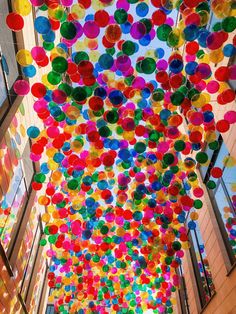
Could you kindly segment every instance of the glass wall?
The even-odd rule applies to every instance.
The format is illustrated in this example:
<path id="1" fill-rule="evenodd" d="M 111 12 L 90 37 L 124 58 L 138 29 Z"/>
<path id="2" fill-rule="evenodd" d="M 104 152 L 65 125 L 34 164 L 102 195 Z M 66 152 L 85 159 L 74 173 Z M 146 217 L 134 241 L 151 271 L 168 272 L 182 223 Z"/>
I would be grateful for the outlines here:
<path id="1" fill-rule="evenodd" d="M 178 274 L 180 279 L 180 284 L 178 292 L 179 294 L 180 303 L 181 309 L 181 313 L 184 314 L 190 314 L 189 306 L 188 301 L 187 289 L 186 288 L 184 274 L 183 265 L 180 265 L 177 271 Z"/>
<path id="2" fill-rule="evenodd" d="M 6 25 L 5 20 L 9 12 L 9 4 L 8 6 L 9 1 L 5 0 L 1 0 L 0 3 L 0 122 L 3 117 L 11 105 L 14 100 L 16 96 L 13 89 L 13 85 L 15 81 L 16 81 L 20 74 L 20 70 L 17 64 L 15 56 L 17 47 L 16 42 L 15 36 L 9 29 Z"/>
<path id="3" fill-rule="evenodd" d="M 18 256 L 18 262 L 17 264 L 19 273 L 21 274 L 21 290 L 20 290 L 22 298 L 25 299 L 27 290 L 32 274 L 34 264 L 39 246 L 39 243 L 41 235 L 39 224 L 37 222 L 37 218 L 36 214 L 37 210 L 35 206 L 32 210 L 30 218 L 28 223 L 26 229 Z"/>
<path id="4" fill-rule="evenodd" d="M 191 245 L 190 252 L 196 280 L 200 299 L 200 301 L 203 308 L 206 305 L 214 294 L 215 292 L 215 288 L 213 283 L 212 276 L 209 265 L 206 253 L 204 244 L 199 228 L 197 221 L 188 221 L 189 233 L 189 238 Z"/>
<path id="5" fill-rule="evenodd" d="M 227 148 L 224 142 L 220 141 L 220 146 L 217 151 L 216 150 L 212 156 L 211 161 L 209 167 L 201 167 L 200 169 L 203 179 L 206 183 L 210 181 L 213 185 L 214 189 L 209 189 L 209 194 L 212 200 L 214 209 L 218 223 L 220 224 L 221 230 L 223 227 L 224 231 L 223 236 L 226 235 L 225 241 L 228 241 L 231 257 L 232 263 L 236 258 L 236 159 L 230 156 Z M 218 167 L 224 171 L 221 177 L 217 179 L 211 176 L 211 169 L 214 167 Z"/>
<path id="6" fill-rule="evenodd" d="M 24 106 L 21 105 L 10 125 L 0 145 L 0 241 L 6 253 L 9 250 L 17 233 L 17 229 L 24 212 L 24 209 L 31 191 L 30 185 L 34 172 L 33 164 L 28 157 L 30 146 L 27 140 L 26 132 L 22 121 L 24 118 Z"/>

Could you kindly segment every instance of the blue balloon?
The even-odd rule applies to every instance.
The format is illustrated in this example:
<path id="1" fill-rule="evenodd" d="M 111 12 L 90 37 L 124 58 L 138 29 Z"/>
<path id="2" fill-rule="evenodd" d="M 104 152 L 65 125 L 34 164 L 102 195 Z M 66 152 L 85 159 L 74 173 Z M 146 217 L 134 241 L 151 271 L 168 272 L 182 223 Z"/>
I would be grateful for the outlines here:
<path id="1" fill-rule="evenodd" d="M 42 16 L 40 16 L 36 18 L 34 22 L 35 30 L 40 34 L 47 34 L 51 29 L 51 25 L 49 21 L 46 17 Z"/>
<path id="2" fill-rule="evenodd" d="M 156 56 L 160 59 L 162 59 L 164 56 L 165 52 L 163 48 L 157 48 L 155 51 Z"/>
<path id="3" fill-rule="evenodd" d="M 189 221 L 188 223 L 188 227 L 191 231 L 192 230 L 196 229 L 196 223 L 193 221 Z"/>
<path id="4" fill-rule="evenodd" d="M 125 23 L 120 25 L 121 27 L 122 33 L 125 34 L 129 34 L 130 32 L 131 26 L 132 25 L 128 22 Z"/>
<path id="5" fill-rule="evenodd" d="M 144 2 L 139 3 L 136 7 L 136 14 L 140 17 L 144 17 L 148 14 L 149 10 L 149 6 Z"/>
<path id="6" fill-rule="evenodd" d="M 236 54 L 236 47 L 235 49 L 234 45 L 230 44 L 228 44 L 224 46 L 223 51 L 224 56 L 229 57 L 230 57 Z"/>
<path id="7" fill-rule="evenodd" d="M 191 41 L 195 40 L 198 36 L 198 34 L 199 30 L 197 26 L 193 24 L 189 25 L 184 29 L 183 34 L 184 32 L 184 37 L 186 41 Z"/>
<path id="8" fill-rule="evenodd" d="M 99 58 L 98 62 L 101 68 L 106 70 L 111 68 L 113 66 L 114 62 L 114 61 L 113 57 L 109 54 L 102 54 Z"/>
<path id="9" fill-rule="evenodd" d="M 35 127 L 36 126 L 32 126 L 28 128 L 27 131 L 27 135 L 31 138 L 37 138 L 39 136 L 40 132 L 39 128 Z"/>
<path id="10" fill-rule="evenodd" d="M 122 92 L 118 90 L 113 90 L 115 91 L 111 91 L 109 95 L 109 99 L 113 105 L 118 105 L 122 103 L 124 99 L 123 94 Z"/>
<path id="11" fill-rule="evenodd" d="M 35 76 L 36 74 L 36 69 L 34 65 L 28 65 L 30 66 L 23 67 L 22 71 L 25 76 L 31 78 Z"/>
<path id="12" fill-rule="evenodd" d="M 151 36 L 148 34 L 146 34 L 146 35 L 142 37 L 139 41 L 140 45 L 144 46 L 148 46 L 150 44 L 151 40 Z"/>
<path id="13" fill-rule="evenodd" d="M 169 68 L 172 73 L 177 74 L 181 72 L 184 66 L 182 61 L 178 59 L 174 59 L 174 61 L 173 59 L 169 65 Z"/>
<path id="14" fill-rule="evenodd" d="M 197 62 L 190 62 L 186 64 L 185 69 L 186 74 L 191 75 L 193 75 L 195 73 L 196 69 L 197 65 L 198 66 Z"/>
<path id="15" fill-rule="evenodd" d="M 56 35 L 55 37 L 55 32 L 51 30 L 47 33 L 42 35 L 44 41 L 47 42 L 54 42 Z"/>

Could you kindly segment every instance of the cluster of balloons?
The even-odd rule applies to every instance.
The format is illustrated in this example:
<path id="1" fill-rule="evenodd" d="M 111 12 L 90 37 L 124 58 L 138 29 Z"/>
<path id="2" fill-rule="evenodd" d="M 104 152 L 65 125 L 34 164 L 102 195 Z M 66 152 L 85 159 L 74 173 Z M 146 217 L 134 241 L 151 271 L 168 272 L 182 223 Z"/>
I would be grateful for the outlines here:
<path id="1" fill-rule="evenodd" d="M 173 294 L 179 286 L 179 278 L 176 271 L 189 244 L 185 224 L 186 216 L 190 212 L 188 228 L 195 229 L 204 189 L 199 186 L 196 170 L 198 164 L 205 166 L 209 164 L 208 154 L 203 151 L 204 142 L 210 150 L 218 149 L 217 134 L 227 132 L 236 121 L 236 112 L 232 110 L 227 112 L 222 120 L 215 121 L 211 100 L 217 98 L 218 106 L 224 106 L 235 100 L 235 93 L 226 82 L 236 79 L 236 65 L 214 67 L 219 62 L 236 54 L 236 22 L 234 1 L 181 0 L 177 1 L 153 0 L 149 1 L 127 0 L 14 0 L 14 12 L 7 16 L 6 23 L 12 31 L 21 31 L 24 26 L 24 17 L 30 13 L 33 5 L 39 12 L 34 22 L 35 31 L 39 34 L 41 43 L 30 50 L 20 49 L 15 58 L 22 68 L 23 78 L 14 84 L 15 93 L 24 96 L 31 92 L 35 100 L 33 107 L 35 113 L 44 123 L 44 130 L 32 125 L 26 133 L 32 139 L 31 158 L 36 163 L 42 158 L 41 171 L 34 176 L 33 189 L 40 190 L 45 186 L 45 191 L 37 201 L 48 208 L 42 218 L 46 225 L 41 245 L 51 244 L 46 256 L 51 258 L 52 263 L 48 277 L 50 287 L 55 289 L 53 294 L 56 312 L 64 313 L 141 313 L 150 308 L 156 313 L 172 313 L 175 302 Z M 211 179 L 207 184 L 208 188 L 215 188 L 215 179 L 222 177 L 222 169 L 214 166 L 211 170 Z M 30 78 L 35 77 L 38 69 L 44 67 L 49 71 L 36 83 L 30 85 Z M 210 32 L 207 27 L 212 12 L 219 20 Z M 187 132 L 183 132 L 184 120 L 188 121 Z M 175 24 L 176 14 L 180 17 Z M 60 43 L 56 42 L 60 33 Z"/>

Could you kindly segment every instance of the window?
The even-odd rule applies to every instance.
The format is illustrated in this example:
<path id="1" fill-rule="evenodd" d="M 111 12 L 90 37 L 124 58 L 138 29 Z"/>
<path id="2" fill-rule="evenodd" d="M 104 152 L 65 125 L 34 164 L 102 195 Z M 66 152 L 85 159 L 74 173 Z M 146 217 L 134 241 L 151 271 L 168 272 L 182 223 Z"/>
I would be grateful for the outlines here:
<path id="1" fill-rule="evenodd" d="M 0 164 L 0 169 L 2 177 L 0 183 L 1 196 L 0 201 L 0 240 L 5 251 L 9 255 L 11 254 L 13 247 L 13 243 L 15 239 L 20 222 L 23 215 L 23 210 L 26 204 L 31 191 L 30 186 L 34 171 L 33 165 L 31 161 L 26 162 L 26 158 L 25 155 L 29 148 L 29 143 L 26 144 L 25 149 L 22 156 L 22 160 L 17 159 L 15 153 L 13 150 L 11 138 L 7 133 L 0 147 L 0 153 L 4 153 L 4 158 Z"/>
<path id="2" fill-rule="evenodd" d="M 43 255 L 42 254 L 40 261 L 39 267 L 36 279 L 36 282 L 34 287 L 33 296 L 31 300 L 31 308 L 33 308 L 38 314 L 38 309 L 40 304 L 40 300 L 43 292 L 44 284 L 46 283 L 47 277 L 46 279 L 47 267 L 47 262 L 45 262 L 45 259 Z"/>
<path id="3" fill-rule="evenodd" d="M 3 247 L 7 251 L 10 242 L 12 238 L 13 232 L 14 227 L 20 216 L 21 210 L 23 206 L 27 193 L 25 182 L 23 176 L 22 166 L 20 161 L 16 169 L 10 185 L 10 188 L 8 192 L 1 203 L 1 207 L 4 211 L 3 215 L 1 215 L 0 235 Z"/>
<path id="4" fill-rule="evenodd" d="M 207 304 L 215 292 L 215 288 L 213 283 L 212 276 L 209 265 L 203 241 L 200 232 L 198 224 L 196 221 L 189 221 L 188 226 L 192 225 L 196 228 L 189 229 L 189 239 L 191 244 L 190 253 L 194 271 L 195 276 L 197 284 L 200 301 L 202 308 Z"/>
<path id="5" fill-rule="evenodd" d="M 56 313 L 54 309 L 54 305 L 47 305 L 46 312 L 45 314 L 55 314 Z"/>
<path id="6" fill-rule="evenodd" d="M 216 186 L 214 190 L 210 190 L 208 191 L 212 201 L 213 207 L 216 217 L 229 257 L 232 265 L 236 259 L 236 160 L 230 156 L 226 145 L 222 142 L 222 138 L 219 138 L 220 145 L 217 151 L 213 153 L 209 167 L 206 170 L 206 167 L 200 167 L 200 171 L 202 176 L 205 183 L 209 180 L 215 181 Z M 218 167 L 223 170 L 223 174 L 221 178 L 217 179 L 211 177 L 210 174 L 212 167 Z"/>
<path id="7" fill-rule="evenodd" d="M 178 290 L 180 303 L 181 309 L 181 313 L 184 314 L 190 314 L 189 306 L 188 301 L 188 297 L 185 283 L 185 279 L 183 273 L 184 273 L 183 268 L 180 264 L 178 271 L 177 272 L 179 276 L 180 280 L 180 289 Z"/>
<path id="8" fill-rule="evenodd" d="M 9 30 L 5 23 L 5 19 L 9 12 L 9 5 L 7 0 L 2 0 L 0 3 L 0 64 L 0 121 L 2 120 L 12 104 L 16 96 L 13 89 L 13 84 L 18 78 L 20 74 L 20 68 L 17 63 L 15 58 L 16 50 L 16 39 L 15 35 Z"/>
<path id="9" fill-rule="evenodd" d="M 230 78 L 227 82 L 232 90 L 236 91 L 236 80 L 231 79 Z M 232 66 L 236 64 L 236 54 L 234 54 L 234 55 L 230 57 L 228 65 L 228 67 Z"/>
<path id="10" fill-rule="evenodd" d="M 21 286 L 21 290 L 20 290 L 22 298 L 25 300 L 26 296 L 26 294 L 29 284 L 32 274 L 33 269 L 39 246 L 39 242 L 41 237 L 41 232 L 39 224 L 38 224 L 33 241 L 31 249 L 29 258 L 26 266 L 24 270 L 24 273 L 22 282 Z"/>

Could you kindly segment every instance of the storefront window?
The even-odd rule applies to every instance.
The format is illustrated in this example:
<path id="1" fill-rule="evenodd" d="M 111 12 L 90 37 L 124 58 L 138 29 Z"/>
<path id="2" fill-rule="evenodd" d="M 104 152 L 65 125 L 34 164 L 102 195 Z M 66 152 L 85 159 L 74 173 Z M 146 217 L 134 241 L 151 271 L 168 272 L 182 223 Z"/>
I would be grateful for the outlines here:
<path id="1" fill-rule="evenodd" d="M 200 299 L 202 307 L 207 304 L 215 292 L 215 288 L 213 283 L 212 276 L 209 265 L 206 253 L 204 244 L 199 228 L 197 221 L 188 221 L 188 225 L 190 228 L 189 235 L 191 246 L 190 252 L 194 270 L 196 280 Z"/>
<path id="2" fill-rule="evenodd" d="M 19 285 L 23 280 L 23 283 L 26 279 L 26 274 L 31 273 L 33 264 L 32 261 L 33 257 L 35 254 L 34 250 L 35 244 L 35 239 L 37 242 L 37 231 L 36 233 L 37 227 L 38 216 L 37 213 L 37 208 L 38 207 L 34 206 L 31 211 L 28 223 L 27 223 L 25 232 L 21 243 L 19 252 L 17 257 L 17 261 L 16 264 L 19 275 Z"/>
<path id="3" fill-rule="evenodd" d="M 7 111 L 11 105 L 16 96 L 13 89 L 13 85 L 20 75 L 19 68 L 17 64 L 15 56 L 16 54 L 16 41 L 15 36 L 10 30 L 7 26 L 5 22 L 5 18 L 9 12 L 9 6 L 7 0 L 0 0 L 0 10 L 1 14 L 0 23 L 0 121 L 4 115 Z"/>
<path id="4" fill-rule="evenodd" d="M 15 173 L 12 179 L 9 191 L 5 196 L 1 204 L 1 209 L 3 210 L 3 214 L 0 217 L 0 232 L 1 240 L 3 247 L 6 252 L 12 237 L 14 228 L 14 227 L 18 220 L 20 216 L 23 205 L 27 195 L 27 192 L 22 170 L 21 163 L 19 163 L 15 171 Z"/>
<path id="5" fill-rule="evenodd" d="M 211 198 L 214 203 L 213 206 L 216 216 L 218 222 L 220 227 L 224 229 L 223 237 L 225 242 L 228 241 L 230 251 L 228 252 L 231 257 L 231 262 L 235 261 L 236 255 L 236 162 L 235 158 L 231 157 L 226 146 L 224 142 L 220 141 L 221 144 L 218 150 L 214 153 L 209 166 L 205 171 L 206 167 L 201 167 L 200 171 L 205 181 L 206 182 L 210 180 L 215 182 L 216 186 L 214 190 L 209 190 L 209 194 Z M 217 179 L 212 177 L 210 174 L 212 167 L 218 167 L 224 171 L 221 177 Z"/>
<path id="6" fill-rule="evenodd" d="M 26 295 L 29 285 L 32 274 L 33 269 L 39 246 L 40 236 L 41 238 L 41 233 L 40 229 L 39 224 L 38 224 L 34 239 L 32 245 L 28 262 L 25 268 L 23 278 L 21 289 L 21 295 L 24 300 L 26 297 Z"/>
<path id="7" fill-rule="evenodd" d="M 37 311 L 40 303 L 40 298 L 42 294 L 43 289 L 46 278 L 45 279 L 47 268 L 47 264 L 45 263 L 45 259 L 43 255 L 42 255 L 40 259 L 38 273 L 37 271 L 35 286 L 34 284 L 34 288 L 31 300 L 31 309 L 35 309 L 36 312 Z"/>

